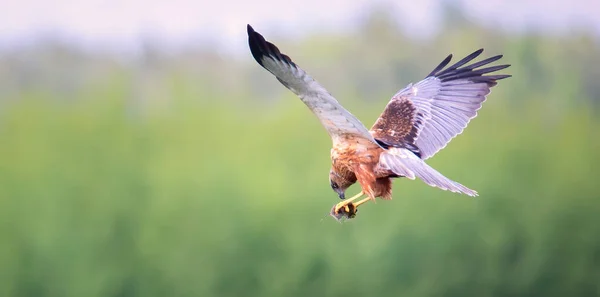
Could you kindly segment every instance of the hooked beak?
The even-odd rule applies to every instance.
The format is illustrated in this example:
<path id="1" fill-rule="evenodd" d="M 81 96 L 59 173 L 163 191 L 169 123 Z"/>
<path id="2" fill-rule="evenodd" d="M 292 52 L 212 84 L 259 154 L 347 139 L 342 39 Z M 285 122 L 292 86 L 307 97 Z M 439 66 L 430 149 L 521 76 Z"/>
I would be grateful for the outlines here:
<path id="1" fill-rule="evenodd" d="M 335 191 L 337 192 L 340 199 L 344 200 L 345 198 L 345 192 L 340 190 Z"/>

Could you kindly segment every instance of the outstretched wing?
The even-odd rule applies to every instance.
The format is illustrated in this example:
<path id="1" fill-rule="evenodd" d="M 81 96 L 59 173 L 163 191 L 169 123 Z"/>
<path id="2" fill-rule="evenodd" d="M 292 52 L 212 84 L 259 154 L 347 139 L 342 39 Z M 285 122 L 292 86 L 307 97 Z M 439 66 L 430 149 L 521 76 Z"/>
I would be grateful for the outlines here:
<path id="1" fill-rule="evenodd" d="M 396 174 L 413 180 L 417 177 L 429 185 L 435 187 L 457 193 L 463 193 L 473 197 L 478 195 L 476 191 L 470 189 L 459 183 L 449 179 L 425 163 L 426 162 L 412 152 L 406 149 L 400 148 L 390 148 L 381 154 L 379 163 L 376 171 L 390 171 Z"/>
<path id="2" fill-rule="evenodd" d="M 330 135 L 334 143 L 344 141 L 347 136 L 360 137 L 375 142 L 368 130 L 359 120 L 348 111 L 340 105 L 338 101 L 323 87 L 298 66 L 286 55 L 281 53 L 277 47 L 264 39 L 262 35 L 255 31 L 249 24 L 247 27 L 249 45 L 252 55 L 259 64 L 270 72 L 286 87 L 296 94 L 311 110 L 319 119 Z"/>
<path id="3" fill-rule="evenodd" d="M 423 159 L 431 157 L 447 145 L 450 140 L 462 132 L 472 118 L 476 116 L 492 87 L 496 85 L 498 80 L 510 77 L 510 75 L 483 75 L 509 67 L 511 65 L 503 65 L 479 68 L 500 59 L 503 55 L 498 55 L 463 67 L 482 53 L 483 48 L 469 55 L 452 66 L 442 70 L 451 61 L 451 54 L 423 80 L 415 84 L 411 84 L 394 95 L 371 130 L 375 138 L 381 143 L 388 146 L 408 148 Z"/>

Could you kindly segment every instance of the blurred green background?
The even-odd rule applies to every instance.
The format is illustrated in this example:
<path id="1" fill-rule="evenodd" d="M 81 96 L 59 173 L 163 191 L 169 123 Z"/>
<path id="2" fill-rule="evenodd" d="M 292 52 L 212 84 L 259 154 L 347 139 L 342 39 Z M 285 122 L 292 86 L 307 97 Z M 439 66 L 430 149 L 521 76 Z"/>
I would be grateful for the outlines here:
<path id="1" fill-rule="evenodd" d="M 266 36 L 311 74 L 368 126 L 373 123 L 393 93 L 428 74 L 447 54 L 454 53 L 456 59 L 484 46 L 484 57 L 502 53 L 513 77 L 499 83 L 470 127 L 428 163 L 447 176 L 480 192 L 476 199 L 431 188 L 419 181 L 395 180 L 393 200 L 366 204 L 356 219 L 341 224 L 326 215 L 337 199 L 328 182 L 330 140 L 316 119 L 300 101 L 246 55 L 231 57 L 205 46 L 168 55 L 149 41 L 138 59 L 125 61 L 108 54 L 88 53 L 53 39 L 1 54 L 0 69 L 0 296 L 529 296 L 600 296 L 600 125 L 599 114 L 600 48 L 597 36 L 583 30 L 567 35 L 508 33 L 469 22 L 448 11 L 440 33 L 425 41 L 408 37 L 395 27 L 392 16 L 378 9 L 347 34 L 317 33 L 297 40 L 280 35 Z M 347 194 L 359 191 L 354 185 Z"/>

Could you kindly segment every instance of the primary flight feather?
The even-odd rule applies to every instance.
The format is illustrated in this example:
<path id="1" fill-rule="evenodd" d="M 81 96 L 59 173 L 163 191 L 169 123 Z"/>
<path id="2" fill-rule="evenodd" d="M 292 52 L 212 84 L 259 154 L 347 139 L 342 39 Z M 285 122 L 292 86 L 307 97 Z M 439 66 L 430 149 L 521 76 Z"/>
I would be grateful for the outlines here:
<path id="1" fill-rule="evenodd" d="M 318 118 L 332 139 L 330 182 L 332 189 L 344 200 L 347 188 L 358 181 L 362 190 L 358 195 L 338 203 L 332 210 L 332 215 L 338 219 L 342 217 L 354 217 L 358 206 L 377 197 L 391 199 L 392 188 L 391 179 L 396 177 L 419 178 L 429 185 L 454 192 L 477 196 L 477 192 L 447 178 L 423 161 L 434 155 L 465 129 L 471 119 L 476 116 L 492 87 L 496 85 L 498 80 L 506 78 L 511 75 L 488 74 L 506 68 L 511 65 L 485 66 L 500 59 L 499 55 L 469 64 L 482 53 L 483 49 L 479 49 L 448 68 L 452 55 L 443 60 L 426 78 L 415 84 L 410 84 L 393 96 L 378 119 L 370 130 L 346 109 L 324 88 L 270 42 L 248 25 L 248 42 L 253 57 L 260 65 L 270 72 L 286 87 L 296 94 Z M 364 195 L 368 196 L 357 202 L 352 202 Z"/>

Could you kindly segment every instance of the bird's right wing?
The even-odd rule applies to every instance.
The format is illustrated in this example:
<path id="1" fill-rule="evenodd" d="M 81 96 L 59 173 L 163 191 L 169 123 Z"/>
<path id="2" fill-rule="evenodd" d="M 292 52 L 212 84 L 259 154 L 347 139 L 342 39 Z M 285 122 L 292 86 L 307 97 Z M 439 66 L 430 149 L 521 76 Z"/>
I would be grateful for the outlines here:
<path id="1" fill-rule="evenodd" d="M 457 193 L 463 193 L 472 196 L 478 196 L 477 192 L 457 182 L 451 180 L 446 177 L 428 165 L 423 160 L 407 149 L 394 147 L 387 150 L 381 154 L 378 166 L 376 170 L 379 171 L 389 172 L 390 171 L 396 174 L 413 180 L 417 177 L 429 185 L 435 187 Z"/>
<path id="2" fill-rule="evenodd" d="M 373 137 L 368 130 L 359 120 L 343 107 L 340 104 L 329 92 L 292 61 L 287 55 L 281 53 L 277 47 L 264 39 L 265 38 L 249 25 L 247 26 L 249 47 L 253 56 L 258 63 L 270 72 L 286 87 L 296 94 L 311 110 L 316 115 L 331 137 L 334 143 L 342 142 L 348 137 L 359 137 L 370 141 L 376 143 Z"/>

